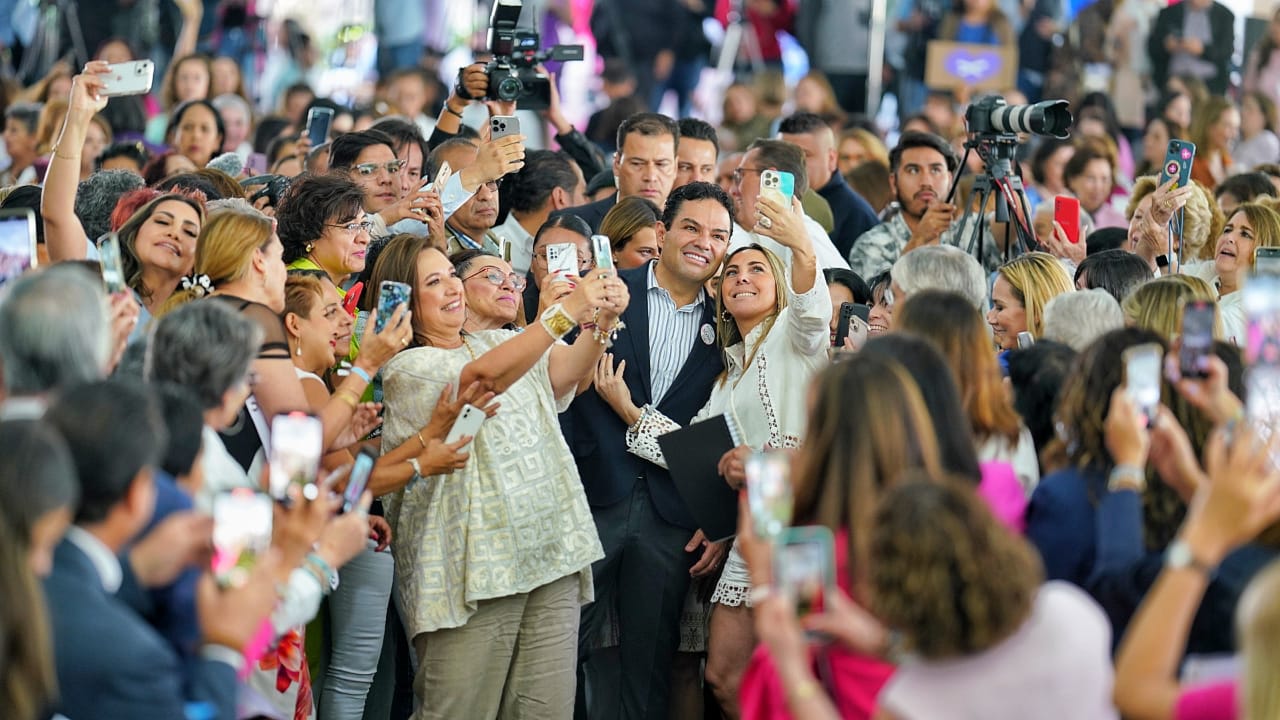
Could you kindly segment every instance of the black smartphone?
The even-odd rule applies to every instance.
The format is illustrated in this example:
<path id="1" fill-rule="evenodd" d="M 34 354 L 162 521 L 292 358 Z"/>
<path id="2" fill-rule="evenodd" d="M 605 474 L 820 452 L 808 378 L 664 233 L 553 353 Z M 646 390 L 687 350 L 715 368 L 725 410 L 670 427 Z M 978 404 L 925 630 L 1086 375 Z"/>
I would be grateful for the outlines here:
<path id="1" fill-rule="evenodd" d="M 325 107 L 314 107 L 308 111 L 305 131 L 313 149 L 327 142 L 330 127 L 334 114 L 334 109 Z"/>
<path id="2" fill-rule="evenodd" d="M 1216 308 L 1214 302 L 1201 300 L 1194 300 L 1184 303 L 1183 310 L 1179 362 L 1180 372 L 1183 377 L 1204 378 L 1208 371 L 1208 358 L 1212 352 Z"/>
<path id="3" fill-rule="evenodd" d="M 840 306 L 833 347 L 841 348 L 849 334 L 851 321 L 855 317 L 861 320 L 865 325 L 868 321 L 870 308 L 862 304 L 850 302 L 845 302 Z"/>

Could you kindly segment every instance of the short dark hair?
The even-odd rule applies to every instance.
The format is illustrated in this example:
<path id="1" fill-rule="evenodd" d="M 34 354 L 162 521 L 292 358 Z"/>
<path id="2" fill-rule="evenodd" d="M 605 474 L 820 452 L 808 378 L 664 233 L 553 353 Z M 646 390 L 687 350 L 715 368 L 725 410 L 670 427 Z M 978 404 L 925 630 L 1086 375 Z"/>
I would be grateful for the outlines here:
<path id="1" fill-rule="evenodd" d="M 1145 260 L 1124 250 L 1117 249 L 1089 255 L 1078 265 L 1074 278 L 1077 282 L 1084 273 L 1086 280 L 1086 289 L 1100 288 L 1105 290 L 1121 303 L 1136 288 L 1153 279 L 1153 274 L 1150 267 Z"/>
<path id="2" fill-rule="evenodd" d="M 203 194 L 206 201 L 219 200 L 225 197 L 212 179 L 194 172 L 180 173 L 163 179 L 153 187 L 163 193 L 172 192 L 197 191 Z"/>
<path id="3" fill-rule="evenodd" d="M 152 384 L 156 392 L 163 421 L 168 431 L 168 440 L 160 464 L 162 470 L 175 478 L 190 474 L 202 447 L 203 409 L 194 394 L 184 386 L 169 382 L 159 382 Z"/>
<path id="4" fill-rule="evenodd" d="M 1055 437 L 1054 412 L 1060 392 L 1078 353 L 1068 345 L 1048 340 L 1039 340 L 1027 349 L 1016 349 L 1008 354 L 1008 375 L 1013 391 L 1013 404 L 1031 434 L 1037 451 L 1043 450 Z"/>
<path id="5" fill-rule="evenodd" d="M 330 170 L 348 169 L 353 166 L 361 152 L 367 148 L 378 145 L 384 145 L 395 155 L 395 142 L 392 137 L 379 130 L 371 129 L 360 132 L 346 133 L 335 138 L 330 144 Z"/>
<path id="6" fill-rule="evenodd" d="M 193 107 L 200 106 L 209 111 L 213 116 L 218 139 L 218 149 L 214 153 L 214 157 L 219 153 L 226 136 L 225 125 L 221 115 L 209 100 L 202 99 L 191 99 L 183 102 L 176 107 L 171 114 L 167 127 L 166 136 L 166 142 L 178 128 L 184 115 Z"/>
<path id="7" fill-rule="evenodd" d="M 711 142 L 719 150 L 719 145 L 717 132 L 713 126 L 705 121 L 697 118 L 682 118 L 677 123 L 681 139 L 687 138 Z"/>
<path id="8" fill-rule="evenodd" d="M 1257 172 L 1250 172 L 1231 176 L 1222 181 L 1214 190 L 1215 199 L 1220 198 L 1224 193 L 1229 193 L 1242 204 L 1253 200 L 1260 196 L 1275 197 L 1276 193 L 1275 187 L 1271 182 L 1268 175 Z"/>
<path id="9" fill-rule="evenodd" d="M 781 140 L 769 139 L 757 139 L 748 146 L 747 152 L 757 151 L 760 164 L 764 167 L 791 173 L 794 179 L 794 192 L 796 198 L 800 198 L 809 186 L 806 161 L 803 151 L 797 146 Z"/>
<path id="10" fill-rule="evenodd" d="M 943 156 L 949 172 L 955 173 L 959 167 L 960 160 L 949 142 L 940 135 L 915 131 L 909 131 L 902 134 L 897 145 L 889 152 L 890 162 L 890 172 L 895 175 L 900 168 L 902 156 L 906 150 L 916 148 L 928 148 L 936 151 Z"/>
<path id="11" fill-rule="evenodd" d="M 41 211 L 42 197 L 42 188 L 37 185 L 23 185 L 14 188 L 0 203 L 0 209 L 30 209 L 34 213 L 36 224 L 37 243 L 41 245 L 45 244 L 44 224 Z M 89 233 L 88 227 L 86 227 L 86 235 L 96 243 L 98 236 Z M 80 202 L 81 194 L 77 191 L 76 202 Z"/>
<path id="12" fill-rule="evenodd" d="M 805 111 L 799 111 L 783 119 L 779 125 L 778 132 L 784 134 L 807 134 L 816 132 L 823 129 L 829 129 L 830 125 L 818 114 Z"/>
<path id="13" fill-rule="evenodd" d="M 149 156 L 144 145 L 139 141 L 132 142 L 117 142 L 110 145 L 95 159 L 95 170 L 100 170 L 106 161 L 120 157 L 127 158 L 135 163 L 140 171 L 148 162 Z"/>
<path id="14" fill-rule="evenodd" d="M 872 301 L 871 290 L 866 281 L 850 269 L 840 268 L 827 268 L 822 271 L 827 285 L 840 284 L 848 288 L 853 296 L 853 302 L 859 304 L 868 304 Z"/>
<path id="15" fill-rule="evenodd" d="M 416 144 L 419 148 L 422 155 L 425 170 L 426 161 L 430 151 L 421 130 L 414 122 L 398 117 L 385 117 L 374 123 L 370 130 L 379 132 L 387 136 L 392 142 L 392 147 L 396 154 L 411 144 Z M 409 76 L 422 76 L 418 72 L 410 72 Z"/>
<path id="16" fill-rule="evenodd" d="M 644 112 L 634 114 L 626 118 L 619 126 L 616 138 L 619 153 L 624 146 L 626 136 L 633 133 L 651 137 L 670 135 L 673 139 L 673 146 L 678 147 L 680 136 L 680 129 L 677 123 L 671 118 L 659 113 Z"/>
<path id="17" fill-rule="evenodd" d="M 1095 230 L 1086 237 L 1087 248 L 1087 255 L 1090 256 L 1110 250 L 1122 250 L 1129 239 L 1127 227 L 1110 227 Z"/>
<path id="18" fill-rule="evenodd" d="M 89 383 L 68 389 L 47 411 L 45 418 L 66 440 L 80 481 L 81 499 L 75 515 L 76 524 L 94 523 L 104 521 L 112 509 L 124 499 L 134 479 L 145 467 L 158 465 L 167 441 L 167 433 L 158 404 L 149 388 L 140 382 L 114 379 Z"/>
<path id="19" fill-rule="evenodd" d="M 4 112 L 5 119 L 14 119 L 23 123 L 26 127 L 29 134 L 32 134 L 36 132 L 41 111 L 41 105 L 37 103 L 16 103 L 6 108 Z"/>
<path id="20" fill-rule="evenodd" d="M 683 204 L 690 201 L 713 200 L 719 203 L 728 212 L 731 223 L 736 214 L 732 199 L 718 184 L 706 182 L 692 182 L 673 190 L 667 199 L 662 218 L 665 227 L 670 228 L 674 225 L 678 212 Z"/>
<path id="21" fill-rule="evenodd" d="M 522 213 L 533 212 L 543 207 L 549 200 L 554 189 L 559 188 L 571 194 L 578 184 L 578 175 L 575 171 L 572 159 L 562 152 L 546 150 L 529 150 L 525 156 L 524 165 L 519 171 L 505 176 L 499 191 L 509 204 L 510 209 Z"/>
<path id="22" fill-rule="evenodd" d="M 295 144 L 300 141 L 301 136 L 297 134 L 289 134 L 287 135 L 279 135 L 271 139 L 267 144 L 264 154 L 267 160 L 269 168 L 274 168 L 278 162 L 286 157 L 282 153 L 285 148 L 291 144 Z"/>
<path id="23" fill-rule="evenodd" d="M 14 531 L 16 540 L 25 547 L 30 541 L 35 524 L 48 512 L 61 508 L 73 508 L 79 495 L 77 472 L 65 440 L 47 420 L 29 420 L 0 421 L 0 443 L 5 449 L 5 462 L 0 464 L 0 520 L 0 524 Z"/>
<path id="24" fill-rule="evenodd" d="M 586 221 L 571 212 L 565 212 L 558 215 L 554 215 L 541 225 L 535 234 L 534 241 L 531 247 L 536 247 L 544 234 L 551 229 L 562 228 L 576 233 L 587 239 L 592 236 L 591 228 Z"/>
<path id="25" fill-rule="evenodd" d="M 295 178 L 281 199 L 276 212 L 278 223 L 278 234 L 284 247 L 284 261 L 288 264 L 306 255 L 306 246 L 321 237 L 328 222 L 346 222 L 358 216 L 363 206 L 364 194 L 360 187 L 342 174 L 330 174 L 320 175 L 304 174 Z"/>

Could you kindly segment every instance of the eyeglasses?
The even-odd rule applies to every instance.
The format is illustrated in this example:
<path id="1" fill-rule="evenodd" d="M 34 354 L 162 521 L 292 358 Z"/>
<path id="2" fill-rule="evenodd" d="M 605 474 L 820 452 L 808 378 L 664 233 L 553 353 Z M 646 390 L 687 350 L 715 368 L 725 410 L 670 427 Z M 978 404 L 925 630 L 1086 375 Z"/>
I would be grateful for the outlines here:
<path id="1" fill-rule="evenodd" d="M 326 226 L 339 228 L 354 233 L 363 232 L 367 233 L 371 232 L 373 225 L 372 221 L 364 220 L 365 221 L 354 222 L 343 224 L 326 223 Z"/>
<path id="2" fill-rule="evenodd" d="M 495 286 L 500 287 L 505 283 L 509 281 L 514 289 L 518 292 L 524 290 L 526 286 L 526 280 L 515 273 L 503 274 L 499 269 L 492 267 L 487 267 L 465 278 L 463 282 L 478 277 L 483 277 Z"/>
<path id="3" fill-rule="evenodd" d="M 761 173 L 765 170 L 758 168 L 749 168 L 744 167 L 733 170 L 731 177 L 734 185 L 741 185 L 745 173 Z"/>
<path id="4" fill-rule="evenodd" d="M 405 161 L 396 160 L 385 163 L 364 163 L 355 165 L 353 169 L 361 176 L 372 176 L 380 169 L 384 169 L 390 174 L 398 174 L 405 165 Z"/>
<path id="5" fill-rule="evenodd" d="M 503 178 L 498 178 L 498 179 L 485 182 L 482 186 L 493 192 L 497 192 L 501 186 Z"/>

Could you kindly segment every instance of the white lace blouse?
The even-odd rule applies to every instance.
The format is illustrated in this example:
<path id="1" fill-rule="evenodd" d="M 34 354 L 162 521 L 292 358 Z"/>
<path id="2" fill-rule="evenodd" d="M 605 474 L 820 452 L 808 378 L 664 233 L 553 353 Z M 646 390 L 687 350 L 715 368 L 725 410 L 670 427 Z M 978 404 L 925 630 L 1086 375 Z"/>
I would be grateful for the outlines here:
<path id="1" fill-rule="evenodd" d="M 738 441 L 755 449 L 798 447 L 805 434 L 806 414 L 805 399 L 810 381 L 816 373 L 827 365 L 832 307 L 829 290 L 819 273 L 813 287 L 806 293 L 797 295 L 779 278 L 778 290 L 789 293 L 788 305 L 778 315 L 765 336 L 767 322 L 756 325 L 744 340 L 725 349 L 726 370 L 724 377 L 716 382 L 707 403 L 694 418 L 694 422 L 724 413 L 739 435 Z M 647 404 L 640 419 L 627 431 L 626 442 L 628 451 L 661 466 L 667 467 L 656 438 L 680 426 Z"/>

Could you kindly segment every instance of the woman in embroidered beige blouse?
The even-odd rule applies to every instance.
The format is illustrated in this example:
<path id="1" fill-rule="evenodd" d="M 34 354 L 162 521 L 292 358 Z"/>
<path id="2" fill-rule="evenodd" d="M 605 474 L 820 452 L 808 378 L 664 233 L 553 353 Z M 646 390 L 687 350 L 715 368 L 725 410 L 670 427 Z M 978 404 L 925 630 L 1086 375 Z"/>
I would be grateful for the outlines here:
<path id="1" fill-rule="evenodd" d="M 763 195 L 756 203 L 763 221 L 753 231 L 774 239 L 792 251 L 790 273 L 777 256 L 756 244 L 734 249 L 724 260 L 718 301 L 718 332 L 725 349 L 726 369 L 694 422 L 723 413 L 743 444 L 723 457 L 720 470 L 732 486 L 740 488 L 745 481 L 744 461 L 752 451 L 798 447 L 805 433 L 806 414 L 805 399 L 811 379 L 828 363 L 829 325 L 832 313 L 830 293 L 820 271 L 797 205 L 792 213 Z M 706 675 L 722 707 L 733 717 L 737 716 L 737 688 L 755 643 L 747 595 L 751 587 L 746 567 L 735 545 L 713 595 Z M 627 435 L 627 450 L 666 467 L 656 438 L 679 426 L 650 407 L 636 408 L 621 380 L 625 367 L 615 368 L 608 354 L 597 367 L 596 390 L 630 426 Z"/>
<path id="2" fill-rule="evenodd" d="M 413 288 L 414 344 L 384 367 L 384 447 L 394 447 L 411 438 L 427 420 L 444 386 L 467 387 L 477 381 L 497 394 L 501 409 L 477 431 L 466 466 L 452 473 L 416 478 L 388 499 L 388 518 L 398 539 L 394 549 L 400 606 L 420 663 L 414 687 L 421 704 L 415 718 L 564 718 L 572 715 L 580 606 L 592 599 L 591 563 L 604 556 L 576 467 L 557 422 L 557 411 L 567 406 L 581 380 L 590 374 L 629 300 L 626 287 L 611 273 L 590 273 L 524 331 L 497 330 L 461 331 L 467 311 L 463 285 L 447 258 L 421 238 L 397 236 L 380 253 L 375 274 L 408 283 Z M 571 329 L 584 326 L 573 346 L 556 342 Z"/>

